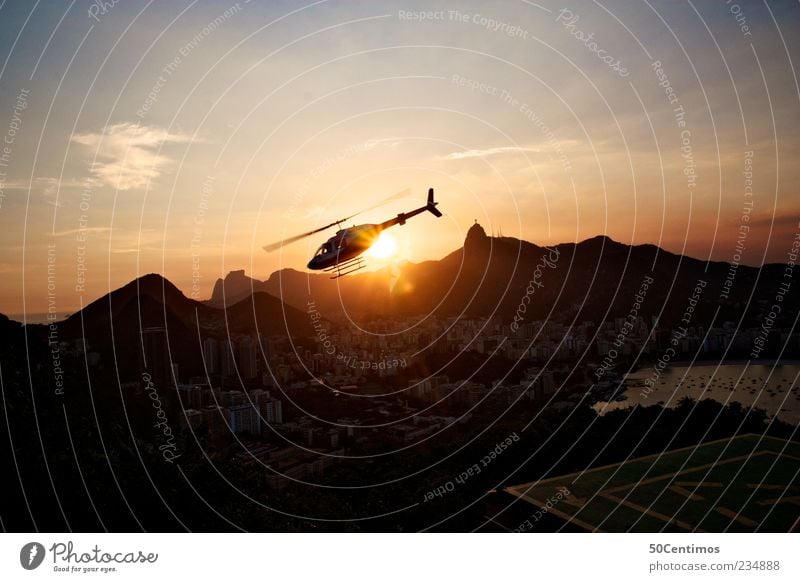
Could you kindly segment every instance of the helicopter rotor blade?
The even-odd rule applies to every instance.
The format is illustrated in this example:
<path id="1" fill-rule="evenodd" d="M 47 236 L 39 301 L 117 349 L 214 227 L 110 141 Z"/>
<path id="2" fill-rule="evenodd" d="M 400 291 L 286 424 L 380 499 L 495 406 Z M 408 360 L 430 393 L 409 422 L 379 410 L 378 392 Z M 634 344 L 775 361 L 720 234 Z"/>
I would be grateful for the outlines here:
<path id="1" fill-rule="evenodd" d="M 284 239 L 278 242 L 267 245 L 261 248 L 267 252 L 272 252 L 277 250 L 286 245 L 296 242 L 314 234 L 325 230 L 348 220 L 358 215 L 381 206 L 393 200 L 403 198 L 410 194 L 410 189 L 406 188 L 384 199 L 372 206 L 361 210 L 356 213 L 325 226 L 297 235 Z"/>
<path id="2" fill-rule="evenodd" d="M 272 252 L 284 246 L 303 239 L 307 237 L 327 229 L 351 218 L 356 215 L 352 215 L 332 223 L 323 227 L 318 228 L 311 231 L 290 237 L 263 247 L 266 252 Z"/>
<path id="3" fill-rule="evenodd" d="M 372 206 L 361 210 L 357 213 L 359 214 L 375 209 L 384 205 L 391 201 L 404 198 L 410 195 L 410 188 L 406 188 L 384 199 Z"/>

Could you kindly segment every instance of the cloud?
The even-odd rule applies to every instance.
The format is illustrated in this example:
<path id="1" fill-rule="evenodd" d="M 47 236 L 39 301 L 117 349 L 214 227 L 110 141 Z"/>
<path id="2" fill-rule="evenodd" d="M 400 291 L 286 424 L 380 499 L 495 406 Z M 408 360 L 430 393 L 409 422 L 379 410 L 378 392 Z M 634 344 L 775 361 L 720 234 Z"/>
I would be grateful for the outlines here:
<path id="1" fill-rule="evenodd" d="M 508 146 L 504 147 L 497 147 L 485 149 L 469 150 L 462 152 L 453 152 L 441 158 L 447 160 L 455 160 L 479 157 L 485 157 L 497 155 L 531 153 L 539 153 L 541 150 L 537 148 L 519 147 L 513 146 Z"/>
<path id="2" fill-rule="evenodd" d="M 74 179 L 64 179 L 60 181 L 56 178 L 52 177 L 37 177 L 33 186 L 42 189 L 42 194 L 47 197 L 55 197 L 59 190 L 71 188 L 84 188 L 86 184 Z"/>
<path id="3" fill-rule="evenodd" d="M 44 198 L 45 203 L 59 208 L 64 207 L 64 204 L 58 200 L 58 192 L 63 189 L 72 188 L 83 188 L 87 184 L 71 179 L 64 179 L 60 181 L 54 177 L 35 177 L 31 179 L 18 179 L 2 182 L 0 180 L 0 189 L 4 190 L 13 191 L 30 192 L 39 191 Z"/>
<path id="4" fill-rule="evenodd" d="M 8 181 L 3 183 L 4 188 L 10 190 L 20 190 L 24 191 L 33 190 L 40 190 L 46 196 L 51 196 L 55 194 L 58 189 L 67 188 L 80 188 L 86 185 L 76 180 L 59 180 L 54 177 L 36 177 L 31 180 L 27 179 L 17 179 Z"/>
<path id="5" fill-rule="evenodd" d="M 303 218 L 308 219 L 315 219 L 319 217 L 328 210 L 328 207 L 320 205 L 311 205 L 307 210 L 303 216 Z"/>
<path id="6" fill-rule="evenodd" d="M 80 233 L 84 235 L 98 235 L 107 233 L 112 230 L 108 227 L 88 227 L 86 228 L 80 228 L 58 231 L 52 234 L 53 237 L 60 237 L 71 236 Z"/>
<path id="7" fill-rule="evenodd" d="M 36 177 L 34 187 L 41 189 L 42 194 L 45 199 L 45 203 L 60 208 L 64 208 L 64 203 L 59 200 L 59 191 L 66 189 L 72 189 L 85 188 L 88 183 L 70 179 L 65 179 L 59 180 L 53 177 Z"/>
<path id="8" fill-rule="evenodd" d="M 30 184 L 28 180 L 8 180 L 8 181 L 0 179 L 0 186 L 4 190 L 28 190 Z"/>
<path id="9" fill-rule="evenodd" d="M 771 226 L 775 227 L 779 226 L 794 229 L 800 228 L 800 211 L 796 210 L 794 211 L 777 211 L 774 216 L 770 213 L 766 213 L 756 214 L 752 216 L 750 222 L 751 226 Z M 740 218 L 735 221 L 737 225 L 741 222 Z"/>
<path id="10" fill-rule="evenodd" d="M 127 190 L 143 187 L 150 181 L 160 176 L 173 160 L 157 150 L 165 144 L 189 143 L 195 140 L 190 135 L 170 132 L 163 128 L 143 126 L 132 123 L 121 123 L 108 126 L 100 133 L 91 133 L 77 134 L 72 137 L 73 142 L 93 149 L 96 158 L 91 168 L 92 175 L 99 181 L 120 190 Z"/>

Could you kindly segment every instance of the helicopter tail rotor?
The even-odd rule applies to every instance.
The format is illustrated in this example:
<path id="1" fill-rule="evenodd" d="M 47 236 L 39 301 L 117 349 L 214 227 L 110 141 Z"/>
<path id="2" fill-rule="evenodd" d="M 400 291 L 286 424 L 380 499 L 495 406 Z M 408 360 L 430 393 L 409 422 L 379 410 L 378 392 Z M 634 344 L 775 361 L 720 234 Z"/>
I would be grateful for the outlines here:
<path id="1" fill-rule="evenodd" d="M 434 189 L 430 188 L 428 192 L 428 196 L 426 209 L 437 217 L 442 217 L 442 213 L 435 207 L 439 204 L 434 201 Z"/>

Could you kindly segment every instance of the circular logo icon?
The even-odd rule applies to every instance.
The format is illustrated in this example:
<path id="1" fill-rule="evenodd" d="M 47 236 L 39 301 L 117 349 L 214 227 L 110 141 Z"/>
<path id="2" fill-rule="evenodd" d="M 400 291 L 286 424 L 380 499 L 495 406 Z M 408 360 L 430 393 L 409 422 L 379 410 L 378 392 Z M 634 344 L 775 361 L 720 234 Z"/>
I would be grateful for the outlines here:
<path id="1" fill-rule="evenodd" d="M 20 552 L 20 562 L 23 568 L 27 570 L 33 570 L 40 566 L 45 557 L 45 549 L 42 544 L 35 542 L 30 542 L 23 546 Z"/>

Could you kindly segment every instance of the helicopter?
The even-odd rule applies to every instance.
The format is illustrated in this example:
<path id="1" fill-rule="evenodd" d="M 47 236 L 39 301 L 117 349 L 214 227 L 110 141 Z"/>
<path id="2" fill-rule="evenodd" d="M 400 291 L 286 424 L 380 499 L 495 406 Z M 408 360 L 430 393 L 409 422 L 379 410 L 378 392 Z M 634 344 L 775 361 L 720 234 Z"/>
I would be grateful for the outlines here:
<path id="1" fill-rule="evenodd" d="M 320 246 L 306 266 L 311 270 L 320 270 L 335 274 L 330 278 L 335 279 L 366 267 L 362 254 L 376 242 L 381 232 L 395 225 L 404 225 L 408 219 L 427 211 L 439 218 L 443 214 L 435 207 L 439 204 L 434 201 L 434 188 L 428 190 L 427 204 L 408 212 L 399 214 L 395 217 L 378 224 L 363 224 L 337 230 L 336 234 Z M 352 215 L 320 228 L 263 247 L 264 251 L 271 252 L 285 245 L 302 239 L 335 226 L 340 227 L 342 223 L 356 215 Z"/>

